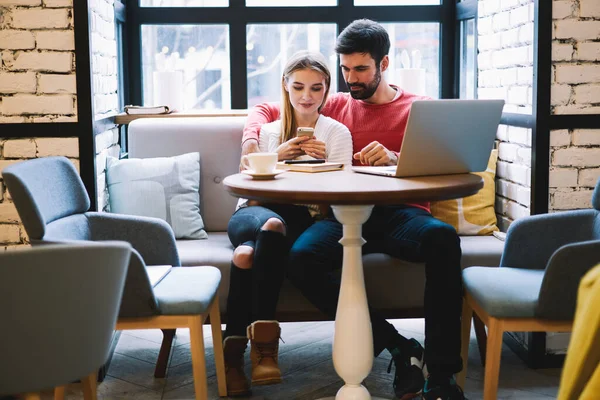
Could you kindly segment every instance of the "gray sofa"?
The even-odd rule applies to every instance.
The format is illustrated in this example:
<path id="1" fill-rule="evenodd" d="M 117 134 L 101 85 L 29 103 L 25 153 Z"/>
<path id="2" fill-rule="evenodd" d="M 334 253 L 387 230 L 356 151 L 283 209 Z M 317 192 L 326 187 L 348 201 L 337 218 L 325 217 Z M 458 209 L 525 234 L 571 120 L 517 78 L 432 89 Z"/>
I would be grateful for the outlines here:
<path id="1" fill-rule="evenodd" d="M 200 192 L 201 212 L 208 235 L 207 240 L 177 240 L 177 246 L 182 265 L 187 266 L 213 265 L 220 269 L 222 274 L 221 286 L 219 290 L 221 312 L 226 314 L 226 301 L 228 289 L 230 261 L 234 250 L 228 238 L 226 231 L 229 219 L 235 209 L 237 199 L 226 192 L 221 182 L 227 176 L 238 172 L 241 149 L 241 138 L 245 117 L 199 117 L 195 118 L 155 118 L 134 120 L 128 127 L 128 149 L 130 158 L 144 158 L 179 155 L 189 152 L 200 152 Z M 422 317 L 424 282 L 424 265 L 406 262 L 381 254 L 372 254 L 364 257 L 365 278 L 369 303 L 389 318 Z M 504 243 L 493 236 L 461 237 L 462 256 L 462 266 L 498 266 Z M 282 288 L 278 309 L 278 318 L 282 321 L 318 320 L 325 318 L 287 280 Z"/>

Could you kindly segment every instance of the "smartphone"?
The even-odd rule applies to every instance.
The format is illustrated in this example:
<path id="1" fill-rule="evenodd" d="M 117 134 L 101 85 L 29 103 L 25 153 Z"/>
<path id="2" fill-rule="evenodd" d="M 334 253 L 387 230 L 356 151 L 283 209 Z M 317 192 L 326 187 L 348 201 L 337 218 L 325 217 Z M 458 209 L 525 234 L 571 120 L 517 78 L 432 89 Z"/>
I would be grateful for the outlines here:
<path id="1" fill-rule="evenodd" d="M 312 137 L 314 136 L 314 128 L 308 127 L 298 127 L 297 130 L 297 137 L 305 136 Z"/>

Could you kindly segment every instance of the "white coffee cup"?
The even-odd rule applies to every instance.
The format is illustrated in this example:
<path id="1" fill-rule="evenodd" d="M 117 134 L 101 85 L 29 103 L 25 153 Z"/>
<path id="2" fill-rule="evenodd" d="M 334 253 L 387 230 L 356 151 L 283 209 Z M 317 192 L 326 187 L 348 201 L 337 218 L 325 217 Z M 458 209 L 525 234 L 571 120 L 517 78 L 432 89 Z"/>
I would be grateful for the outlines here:
<path id="1" fill-rule="evenodd" d="M 278 158 L 278 153 L 263 153 L 259 152 L 257 153 L 251 153 L 242 157 L 241 162 L 244 167 L 251 170 L 256 173 L 271 173 L 275 170 Z"/>

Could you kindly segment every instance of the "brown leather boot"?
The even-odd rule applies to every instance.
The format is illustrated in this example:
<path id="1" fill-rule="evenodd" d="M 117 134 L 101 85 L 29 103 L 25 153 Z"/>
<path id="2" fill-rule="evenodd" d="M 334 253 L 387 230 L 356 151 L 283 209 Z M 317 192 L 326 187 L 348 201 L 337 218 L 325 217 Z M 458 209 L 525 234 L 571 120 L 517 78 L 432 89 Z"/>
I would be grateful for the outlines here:
<path id="1" fill-rule="evenodd" d="M 247 346 L 248 338 L 241 336 L 229 336 L 224 341 L 223 348 L 225 364 L 227 393 L 228 396 L 241 396 L 250 394 L 250 385 L 244 371 L 244 353 Z"/>
<path id="2" fill-rule="evenodd" d="M 252 385 L 266 385 L 278 383 L 282 382 L 281 372 L 278 363 L 278 349 L 281 330 L 277 321 L 263 321 L 259 320 L 251 324 L 247 329 L 247 333 L 251 343 Z"/>

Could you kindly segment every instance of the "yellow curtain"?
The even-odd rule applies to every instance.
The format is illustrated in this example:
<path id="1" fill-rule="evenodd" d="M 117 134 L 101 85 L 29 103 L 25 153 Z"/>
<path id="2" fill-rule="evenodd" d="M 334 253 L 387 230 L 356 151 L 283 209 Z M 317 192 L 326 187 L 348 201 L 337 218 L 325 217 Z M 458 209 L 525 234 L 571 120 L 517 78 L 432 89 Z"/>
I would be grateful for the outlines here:
<path id="1" fill-rule="evenodd" d="M 561 378 L 558 400 L 600 400 L 600 264 L 588 272 L 581 281 L 578 292 L 577 306 L 572 334 Z"/>

